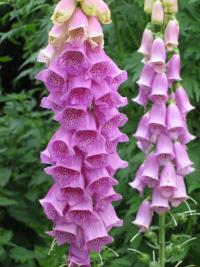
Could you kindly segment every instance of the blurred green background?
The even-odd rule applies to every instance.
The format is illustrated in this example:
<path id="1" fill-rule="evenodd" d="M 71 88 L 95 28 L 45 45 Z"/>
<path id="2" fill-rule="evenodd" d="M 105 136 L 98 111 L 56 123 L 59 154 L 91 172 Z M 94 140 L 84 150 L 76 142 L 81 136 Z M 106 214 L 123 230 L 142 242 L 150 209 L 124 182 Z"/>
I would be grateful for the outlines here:
<path id="1" fill-rule="evenodd" d="M 45 231 L 51 229 L 51 225 L 44 216 L 38 201 L 47 191 L 52 182 L 50 178 L 43 173 L 39 158 L 39 153 L 46 145 L 58 125 L 52 121 L 52 113 L 39 109 L 40 98 L 47 93 L 44 87 L 35 80 L 35 75 L 43 66 L 36 63 L 37 52 L 47 43 L 47 36 L 48 30 L 51 26 L 50 18 L 55 2 L 46 0 L 0 0 L 0 114 L 0 247 L 0 267 L 58 267 L 65 263 L 66 247 L 56 247 L 49 256 L 48 253 L 52 240 L 46 236 Z M 140 236 L 131 244 L 130 240 L 137 232 L 137 228 L 131 223 L 141 200 L 136 192 L 127 185 L 133 179 L 136 169 L 143 159 L 143 155 L 136 147 L 135 140 L 131 137 L 144 110 L 130 101 L 137 93 L 136 81 L 142 66 L 140 56 L 136 51 L 139 46 L 143 30 L 149 18 L 143 13 L 143 0 L 109 0 L 113 23 L 105 27 L 106 51 L 121 67 L 129 71 L 129 80 L 121 87 L 121 93 L 129 98 L 129 106 L 121 110 L 129 116 L 129 123 L 124 127 L 124 131 L 130 136 L 130 143 L 119 146 L 119 151 L 123 159 L 129 160 L 130 167 L 118 173 L 117 177 L 120 182 L 116 190 L 124 196 L 124 200 L 116 205 L 119 216 L 124 219 L 124 227 L 111 231 L 116 240 L 111 247 L 121 256 L 117 258 L 110 250 L 104 249 L 102 255 L 105 266 L 114 267 L 145 267 L 145 261 L 152 257 L 152 245 L 156 253 L 156 228 L 144 236 Z M 182 71 L 183 83 L 196 109 L 188 116 L 189 126 L 192 133 L 197 135 L 197 139 L 188 146 L 191 157 L 195 161 L 196 172 L 187 177 L 188 193 L 200 203 L 200 77 L 200 0 L 181 0 L 179 16 L 181 28 L 181 34 L 180 49 L 182 57 Z M 182 261 L 181 267 L 192 265 L 200 267 L 200 222 L 197 216 L 184 216 L 180 214 L 188 209 L 184 203 L 179 209 L 172 211 L 178 223 L 178 227 L 175 227 L 169 215 L 168 220 L 167 239 L 174 244 L 168 243 L 167 249 L 168 257 L 172 260 L 166 265 L 170 267 Z M 194 241 L 181 246 L 185 239 L 181 234 L 185 234 L 197 237 Z M 93 254 L 92 259 L 92 267 L 98 266 L 100 262 L 98 255 Z M 141 255 L 128 250 L 128 248 L 136 249 L 146 254 Z M 200 211 L 199 206 L 189 202 L 191 208 Z M 154 218 L 155 226 L 158 218 Z"/>

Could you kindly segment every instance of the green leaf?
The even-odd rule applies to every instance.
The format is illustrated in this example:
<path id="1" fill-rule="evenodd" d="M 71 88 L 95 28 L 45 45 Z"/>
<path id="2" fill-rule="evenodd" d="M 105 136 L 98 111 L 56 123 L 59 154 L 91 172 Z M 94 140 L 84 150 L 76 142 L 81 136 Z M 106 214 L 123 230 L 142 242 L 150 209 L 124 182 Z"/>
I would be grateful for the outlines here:
<path id="1" fill-rule="evenodd" d="M 4 197 L 0 197 L 0 206 L 8 206 L 17 205 L 17 202 L 14 200 Z"/>
<path id="2" fill-rule="evenodd" d="M 10 257 L 16 261 L 17 262 L 25 263 L 26 262 L 32 259 L 35 259 L 37 257 L 36 253 L 32 251 L 22 247 L 15 247 L 10 250 Z"/>
<path id="3" fill-rule="evenodd" d="M 2 186 L 2 187 L 6 185 L 9 181 L 11 176 L 11 170 L 7 168 L 0 168 L 0 186 Z"/>
<path id="4" fill-rule="evenodd" d="M 0 244 L 1 244 L 5 245 L 9 243 L 12 238 L 13 234 L 12 231 L 6 230 L 2 228 L 0 230 Z"/>

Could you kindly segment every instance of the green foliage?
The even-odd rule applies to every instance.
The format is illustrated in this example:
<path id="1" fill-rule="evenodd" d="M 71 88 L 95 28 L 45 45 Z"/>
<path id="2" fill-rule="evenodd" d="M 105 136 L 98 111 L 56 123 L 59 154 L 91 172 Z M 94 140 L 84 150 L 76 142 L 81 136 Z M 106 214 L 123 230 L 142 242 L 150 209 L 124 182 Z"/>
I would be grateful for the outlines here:
<path id="1" fill-rule="evenodd" d="M 52 240 L 45 235 L 45 231 L 49 230 L 51 226 L 44 216 L 38 202 L 39 198 L 43 197 L 51 183 L 50 178 L 45 175 L 39 162 L 39 153 L 44 147 L 57 126 L 51 119 L 51 113 L 39 109 L 39 101 L 45 92 L 44 88 L 40 88 L 34 77 L 41 66 L 35 62 L 38 50 L 46 44 L 48 30 L 51 25 L 49 18 L 56 1 L 40 0 L 10 0 L 0 2 L 0 42 L 1 46 L 0 55 L 0 65 L 2 76 L 0 80 L 0 89 L 2 93 L 0 97 L 1 112 L 0 125 L 0 209 L 0 266 L 7 267 L 58 267 L 65 262 L 66 248 L 56 247 L 48 257 L 48 253 Z M 136 83 L 142 66 L 140 56 L 137 52 L 143 30 L 148 20 L 143 11 L 143 0 L 109 0 L 113 16 L 113 24 L 105 26 L 106 50 L 121 67 L 127 69 L 129 73 L 129 80 L 122 86 L 121 93 L 128 96 L 130 104 L 122 110 L 129 116 L 129 123 L 124 127 L 124 131 L 130 136 L 130 142 L 119 147 L 121 157 L 129 161 L 130 165 L 127 169 L 119 172 L 117 176 L 120 182 L 117 190 L 124 196 L 124 200 L 115 206 L 120 217 L 124 219 L 124 227 L 113 230 L 111 234 L 115 237 L 115 242 L 111 248 L 119 254 L 119 258 L 107 248 L 101 253 L 105 266 L 116 267 L 145 267 L 145 260 L 152 259 L 152 246 L 157 256 L 157 228 L 153 226 L 149 233 L 139 236 L 130 244 L 130 239 L 139 231 L 131 224 L 141 200 L 136 192 L 129 188 L 128 183 L 133 179 L 136 169 L 143 159 L 143 155 L 137 148 L 134 140 L 131 136 L 135 130 L 140 117 L 144 111 L 130 101 L 137 93 Z M 200 70 L 199 66 L 200 54 L 199 14 L 200 8 L 199 0 L 181 0 L 179 17 L 181 26 L 181 36 L 180 49 L 183 61 L 183 82 L 196 108 L 197 109 L 188 116 L 190 131 L 198 137 L 189 147 L 190 154 L 195 163 L 196 171 L 187 178 L 188 189 L 191 196 L 200 204 L 200 159 L 199 155 L 200 147 L 200 92 L 199 88 L 200 80 Z M 188 208 L 184 205 L 172 212 L 178 224 L 176 228 L 170 215 L 167 219 L 168 226 L 167 237 L 169 241 L 166 252 L 170 261 L 167 266 L 174 266 L 178 262 L 183 260 L 183 267 L 192 264 L 199 267 L 200 259 L 200 228 L 197 217 L 181 214 Z M 92 257 L 93 267 L 99 266 L 100 262 L 99 256 L 95 254 Z M 187 239 L 183 234 L 198 238 L 192 242 L 183 244 Z M 143 257 L 127 248 L 142 251 Z M 199 207 L 190 202 L 191 208 L 198 211 Z M 152 262 L 151 267 L 158 266 Z M 153 225 L 157 224 L 156 217 Z"/>

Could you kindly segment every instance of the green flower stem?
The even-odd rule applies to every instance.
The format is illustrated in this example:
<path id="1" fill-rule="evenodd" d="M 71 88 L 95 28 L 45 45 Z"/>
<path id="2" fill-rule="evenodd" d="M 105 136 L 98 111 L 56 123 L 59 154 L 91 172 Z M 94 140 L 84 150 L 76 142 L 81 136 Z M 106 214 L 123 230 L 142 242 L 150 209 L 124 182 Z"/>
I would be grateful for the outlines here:
<path id="1" fill-rule="evenodd" d="M 159 230 L 159 259 L 160 267 L 165 267 L 166 260 L 165 257 L 165 214 L 161 214 L 159 217 L 159 227 L 160 225 Z"/>

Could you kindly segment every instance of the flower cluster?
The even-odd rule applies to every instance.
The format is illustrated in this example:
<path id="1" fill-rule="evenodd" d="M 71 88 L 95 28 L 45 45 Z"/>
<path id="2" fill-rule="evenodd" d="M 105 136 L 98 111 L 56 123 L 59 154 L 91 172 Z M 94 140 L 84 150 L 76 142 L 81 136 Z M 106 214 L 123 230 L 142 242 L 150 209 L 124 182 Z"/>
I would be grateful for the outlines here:
<path id="1" fill-rule="evenodd" d="M 127 98 L 120 96 L 117 89 L 127 78 L 127 73 L 119 69 L 116 65 L 105 53 L 103 48 L 104 38 L 101 23 L 110 23 L 110 10 L 103 0 L 84 0 L 80 1 L 70 0 L 61 0 L 57 5 L 52 17 L 53 26 L 49 33 L 49 43 L 47 47 L 41 50 L 38 56 L 38 61 L 46 64 L 46 68 L 37 74 L 37 79 L 43 81 L 49 93 L 41 102 L 41 107 L 52 110 L 55 114 L 53 119 L 61 125 L 51 139 L 47 147 L 41 154 L 42 163 L 51 165 L 44 170 L 47 174 L 53 176 L 54 184 L 44 199 L 40 201 L 48 219 L 53 221 L 54 227 L 48 234 L 56 239 L 57 245 L 70 244 L 68 260 L 69 266 L 90 266 L 90 251 L 100 252 L 105 245 L 114 241 L 108 233 L 111 229 L 122 225 L 122 221 L 117 216 L 111 202 L 121 200 L 121 195 L 115 192 L 113 187 L 118 183 L 113 177 L 118 169 L 127 167 L 127 162 L 121 160 L 116 150 L 118 142 L 127 142 L 129 138 L 118 129 L 127 122 L 127 117 L 117 110 L 127 104 Z"/>
<path id="2" fill-rule="evenodd" d="M 182 86 L 180 73 L 181 65 L 181 60 L 178 48 L 179 32 L 179 24 L 175 16 L 177 9 L 177 1 L 173 0 L 157 1 L 145 1 L 145 11 L 151 14 L 151 22 L 144 31 L 141 45 L 139 51 L 144 57 L 144 66 L 138 81 L 139 89 L 139 94 L 133 101 L 147 108 L 147 112 L 142 118 L 134 136 L 137 140 L 138 147 L 145 153 L 146 159 L 138 170 L 134 181 L 129 184 L 143 195 L 146 187 L 152 189 L 152 195 L 151 200 L 147 197 L 142 203 L 138 211 L 134 224 L 138 225 L 141 231 L 146 231 L 150 226 L 154 212 L 160 214 L 168 212 L 171 207 L 177 207 L 188 198 L 185 185 L 184 177 L 194 171 L 193 164 L 188 155 L 186 145 L 196 137 L 189 133 L 186 120 L 187 113 L 194 108 L 190 103 L 186 92 Z M 154 32 L 161 25 L 162 32 Z"/>

